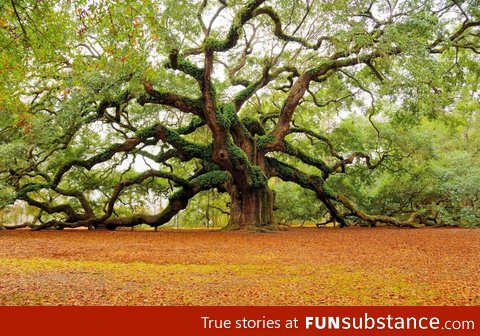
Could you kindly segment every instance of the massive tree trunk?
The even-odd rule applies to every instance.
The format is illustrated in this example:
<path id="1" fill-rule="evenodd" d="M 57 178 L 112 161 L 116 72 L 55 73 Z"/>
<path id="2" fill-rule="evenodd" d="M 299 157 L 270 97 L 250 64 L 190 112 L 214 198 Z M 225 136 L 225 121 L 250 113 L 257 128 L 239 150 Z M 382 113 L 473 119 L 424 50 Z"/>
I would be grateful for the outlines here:
<path id="1" fill-rule="evenodd" d="M 231 198 L 230 209 L 230 218 L 226 230 L 242 230 L 265 231 L 273 230 L 275 227 L 273 219 L 273 209 L 274 199 L 272 190 L 267 186 L 253 190 L 240 191 L 236 185 L 234 185 L 228 190 Z"/>

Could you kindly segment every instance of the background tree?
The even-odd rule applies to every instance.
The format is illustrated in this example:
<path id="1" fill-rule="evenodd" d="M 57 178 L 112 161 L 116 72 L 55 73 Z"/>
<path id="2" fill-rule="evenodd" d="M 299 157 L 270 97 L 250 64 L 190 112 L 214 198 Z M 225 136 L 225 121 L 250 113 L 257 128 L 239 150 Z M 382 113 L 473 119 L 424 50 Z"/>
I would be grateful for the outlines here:
<path id="1" fill-rule="evenodd" d="M 389 167 L 405 156 L 391 123 L 413 125 L 425 117 L 433 119 L 462 110 L 461 106 L 478 99 L 478 52 L 480 12 L 474 1 L 401 1 L 379 0 L 366 1 L 169 1 L 146 0 L 119 4 L 107 1 L 22 1 L 3 2 L 0 34 L 1 76 L 0 159 L 1 201 L 4 206 L 20 199 L 40 211 L 35 228 L 84 226 L 110 229 L 141 224 L 159 227 L 188 205 L 189 200 L 201 191 L 216 189 L 230 195 L 229 229 L 250 228 L 270 229 L 273 225 L 274 195 L 267 181 L 273 176 L 311 190 L 329 213 L 342 227 L 351 215 L 367 222 L 412 226 L 418 222 L 418 215 L 405 219 L 365 212 L 369 205 L 364 199 L 352 200 L 338 181 L 356 170 Z M 161 212 L 139 201 L 167 191 L 174 188 Z M 128 211 L 116 211 L 124 204 L 139 203 Z M 368 122 L 369 128 L 357 128 L 355 120 Z M 350 115 L 351 125 L 340 121 Z"/>

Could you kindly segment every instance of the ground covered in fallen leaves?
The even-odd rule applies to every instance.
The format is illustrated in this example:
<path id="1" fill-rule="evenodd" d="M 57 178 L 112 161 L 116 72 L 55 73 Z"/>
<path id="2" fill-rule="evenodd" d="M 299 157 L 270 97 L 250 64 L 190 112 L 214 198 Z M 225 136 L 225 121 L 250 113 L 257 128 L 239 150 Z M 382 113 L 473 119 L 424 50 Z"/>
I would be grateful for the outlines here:
<path id="1" fill-rule="evenodd" d="M 329 229 L 304 228 L 275 233 L 185 231 L 133 232 L 126 231 L 108 232 L 76 230 L 33 232 L 26 230 L 10 232 L 0 231 L 0 305 L 480 305 L 480 229 L 417 229 L 365 228 Z"/>

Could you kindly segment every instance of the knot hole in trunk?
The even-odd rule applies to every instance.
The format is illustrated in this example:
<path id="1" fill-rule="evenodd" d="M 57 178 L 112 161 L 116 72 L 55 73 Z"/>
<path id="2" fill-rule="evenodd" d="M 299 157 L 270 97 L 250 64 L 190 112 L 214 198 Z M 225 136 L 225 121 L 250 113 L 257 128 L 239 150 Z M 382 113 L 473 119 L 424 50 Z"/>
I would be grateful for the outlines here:
<path id="1" fill-rule="evenodd" d="M 228 158 L 228 152 L 225 150 L 222 149 L 217 151 L 216 155 L 218 159 L 218 160 L 223 161 L 227 160 Z"/>

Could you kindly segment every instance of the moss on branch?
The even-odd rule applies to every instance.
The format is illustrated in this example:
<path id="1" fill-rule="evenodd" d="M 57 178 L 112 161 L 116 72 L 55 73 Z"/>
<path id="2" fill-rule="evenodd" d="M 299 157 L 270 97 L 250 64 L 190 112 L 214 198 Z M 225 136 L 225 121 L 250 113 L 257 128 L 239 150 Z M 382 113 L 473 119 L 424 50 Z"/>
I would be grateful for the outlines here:
<path id="1" fill-rule="evenodd" d="M 211 171 L 199 176 L 191 181 L 192 184 L 197 185 L 200 189 L 205 190 L 211 189 L 221 184 L 226 182 L 230 177 L 230 175 L 228 172 L 220 170 L 215 170 L 217 171 Z"/>
<path id="2" fill-rule="evenodd" d="M 251 166 L 250 167 L 250 171 L 251 179 L 252 179 L 250 187 L 253 189 L 257 189 L 263 187 L 267 184 L 267 180 L 268 180 L 265 174 L 259 166 L 253 165 Z"/>
<path id="3" fill-rule="evenodd" d="M 179 200 L 183 198 L 187 197 L 187 193 L 184 187 L 182 187 L 177 189 L 171 194 L 170 194 L 168 198 L 170 202 L 177 200 Z"/>
<path id="4" fill-rule="evenodd" d="M 203 82 L 205 71 L 205 69 L 199 67 L 180 55 L 179 55 L 177 50 L 174 50 L 170 55 L 169 60 L 163 65 L 168 69 L 179 70 L 184 73 L 192 77 L 199 82 Z"/>
<path id="5" fill-rule="evenodd" d="M 155 133 L 158 138 L 172 146 L 184 155 L 185 155 L 189 158 L 203 158 L 208 148 L 207 146 L 195 144 L 184 139 L 179 133 L 160 124 L 155 125 Z"/>
<path id="6" fill-rule="evenodd" d="M 226 38 L 223 40 L 216 39 L 212 37 L 208 37 L 204 40 L 203 45 L 204 50 L 211 50 L 219 52 L 226 51 L 230 49 L 236 45 L 241 35 L 242 31 L 242 26 L 251 19 L 254 17 L 253 13 L 255 9 L 265 2 L 265 0 L 250 0 L 244 7 L 237 12 L 228 31 Z"/>
<path id="7" fill-rule="evenodd" d="M 288 142 L 284 141 L 284 146 L 283 144 L 284 152 L 287 154 L 295 157 L 299 159 L 304 163 L 315 167 L 321 170 L 324 176 L 324 178 L 327 178 L 330 173 L 332 172 L 330 168 L 321 160 L 308 155 L 299 149 L 296 148 L 290 145 Z"/>
<path id="8" fill-rule="evenodd" d="M 179 70 L 189 75 L 194 78 L 198 81 L 203 81 L 204 73 L 204 69 L 200 68 L 184 58 L 181 58 L 178 64 L 178 70 Z"/>
<path id="9" fill-rule="evenodd" d="M 199 191 L 212 189 L 226 182 L 230 178 L 230 174 L 228 172 L 220 170 L 214 170 L 201 175 L 189 181 L 188 185 L 184 185 L 183 187 L 179 188 L 175 191 L 169 196 L 169 200 L 172 201 L 191 198 L 195 194 L 199 192 Z"/>
<path id="10" fill-rule="evenodd" d="M 234 96 L 233 100 L 237 109 L 239 109 L 243 103 L 251 97 L 255 92 L 260 83 L 256 82 L 255 83 L 251 83 L 244 89 Z"/>
<path id="11" fill-rule="evenodd" d="M 21 187 L 19 191 L 17 191 L 16 199 L 20 199 L 20 200 L 24 199 L 27 195 L 27 194 L 31 192 L 35 192 L 39 191 L 43 189 L 49 189 L 53 186 L 50 184 L 31 183 L 27 183 Z"/>
<path id="12" fill-rule="evenodd" d="M 243 119 L 242 118 L 242 123 L 244 126 L 248 131 L 248 135 L 254 136 L 255 135 L 264 136 L 266 132 L 264 128 L 258 119 L 247 117 Z"/>
<path id="13" fill-rule="evenodd" d="M 226 103 L 219 106 L 216 111 L 216 117 L 219 125 L 226 130 L 229 130 L 233 123 L 235 123 L 238 119 L 234 105 L 230 103 Z"/>
<path id="14" fill-rule="evenodd" d="M 145 140 L 150 138 L 155 137 L 155 126 L 149 126 L 147 127 L 141 128 L 136 131 L 135 134 L 137 137 Z"/>
<path id="15" fill-rule="evenodd" d="M 282 162 L 274 158 L 268 157 L 266 159 L 270 175 L 278 177 L 285 181 L 290 181 L 296 183 L 302 187 L 309 189 L 315 192 L 317 197 L 325 206 L 331 215 L 340 225 L 342 227 L 346 226 L 345 218 L 340 214 L 332 201 L 336 197 L 331 191 L 327 189 L 323 179 L 315 175 L 309 175 L 292 166 Z"/>
<path id="16" fill-rule="evenodd" d="M 194 116 L 188 125 L 177 128 L 176 131 L 179 134 L 184 135 L 189 134 L 193 132 L 197 129 L 205 125 L 205 123 L 203 119 L 197 116 Z"/>
<path id="17" fill-rule="evenodd" d="M 190 113 L 197 115 L 202 116 L 204 111 L 204 106 L 202 100 L 198 98 L 192 98 L 180 95 L 170 92 L 163 90 L 157 90 L 152 88 L 154 87 L 150 84 L 146 88 L 147 94 L 143 95 L 138 98 L 138 103 L 143 106 L 148 103 L 155 104 L 164 105 L 168 106 L 173 107 L 183 112 Z"/>
<path id="18" fill-rule="evenodd" d="M 241 167 L 248 167 L 250 164 L 246 153 L 239 147 L 233 142 L 231 138 L 230 137 L 226 145 L 226 148 L 234 166 Z"/>
<path id="19" fill-rule="evenodd" d="M 257 142 L 257 147 L 259 150 L 263 150 L 264 149 L 269 145 L 274 143 L 275 141 L 275 136 L 271 134 L 267 134 L 269 135 L 263 135 L 258 137 Z"/>

